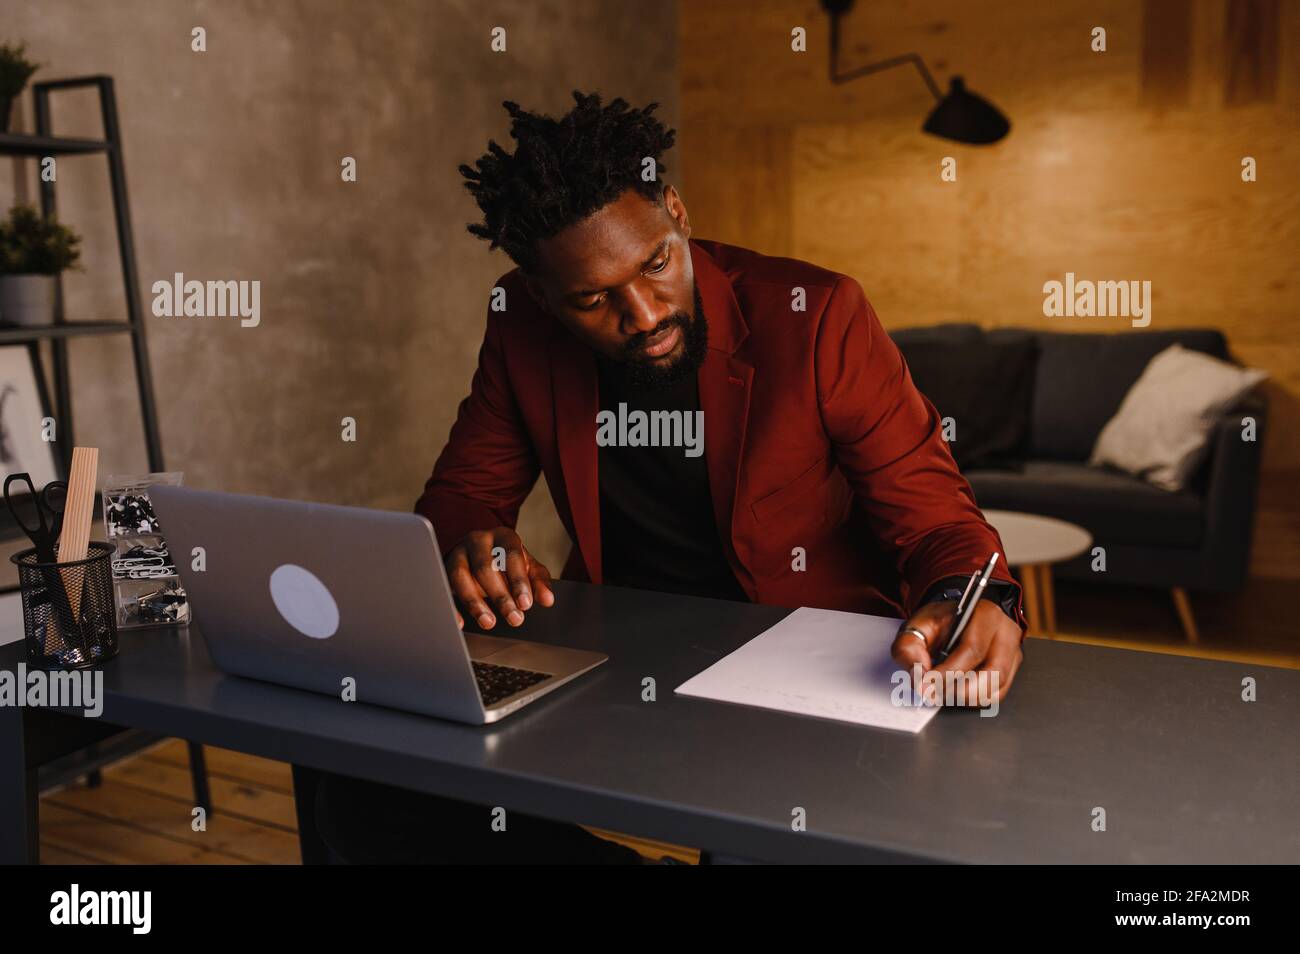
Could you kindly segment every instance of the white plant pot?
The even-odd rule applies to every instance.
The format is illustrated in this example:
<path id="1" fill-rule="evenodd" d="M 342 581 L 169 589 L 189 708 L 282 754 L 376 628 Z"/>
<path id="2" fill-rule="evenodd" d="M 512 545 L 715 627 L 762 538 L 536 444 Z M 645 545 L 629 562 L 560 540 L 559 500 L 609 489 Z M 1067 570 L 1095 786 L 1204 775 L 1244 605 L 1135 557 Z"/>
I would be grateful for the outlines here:
<path id="1" fill-rule="evenodd" d="M 0 274 L 0 322 L 26 326 L 43 326 L 54 322 L 55 276 L 42 274 Z"/>

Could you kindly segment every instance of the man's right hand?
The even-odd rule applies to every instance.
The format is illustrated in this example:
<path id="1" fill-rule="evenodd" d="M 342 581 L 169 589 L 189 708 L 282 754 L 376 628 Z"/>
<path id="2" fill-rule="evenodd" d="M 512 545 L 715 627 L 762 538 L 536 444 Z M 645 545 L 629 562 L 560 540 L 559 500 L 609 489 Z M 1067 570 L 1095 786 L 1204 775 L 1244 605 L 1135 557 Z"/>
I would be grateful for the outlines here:
<path id="1" fill-rule="evenodd" d="M 451 590 L 466 614 L 477 621 L 480 628 L 489 629 L 495 625 L 496 617 L 492 607 L 512 626 L 520 626 L 524 619 L 523 613 L 535 605 L 552 606 L 555 598 L 551 588 L 551 576 L 547 568 L 529 554 L 514 529 L 502 526 L 491 530 L 473 531 L 448 553 L 445 563 Z M 464 627 L 464 618 L 457 611 L 458 624 Z M 504 571 L 498 568 L 504 553 Z"/>

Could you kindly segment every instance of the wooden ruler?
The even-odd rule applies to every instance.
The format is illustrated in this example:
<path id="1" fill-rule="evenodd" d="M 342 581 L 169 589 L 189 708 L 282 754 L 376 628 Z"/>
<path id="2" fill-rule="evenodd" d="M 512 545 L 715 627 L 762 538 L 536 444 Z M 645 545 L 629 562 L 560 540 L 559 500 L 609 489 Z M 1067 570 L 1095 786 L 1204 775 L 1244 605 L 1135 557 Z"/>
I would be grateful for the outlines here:
<path id="1" fill-rule="evenodd" d="M 97 448 L 74 447 L 71 468 L 58 551 L 58 563 L 66 563 L 86 559 L 93 517 L 99 452 Z M 82 586 L 86 576 L 84 568 L 80 571 L 61 571 L 74 616 L 79 619 Z"/>

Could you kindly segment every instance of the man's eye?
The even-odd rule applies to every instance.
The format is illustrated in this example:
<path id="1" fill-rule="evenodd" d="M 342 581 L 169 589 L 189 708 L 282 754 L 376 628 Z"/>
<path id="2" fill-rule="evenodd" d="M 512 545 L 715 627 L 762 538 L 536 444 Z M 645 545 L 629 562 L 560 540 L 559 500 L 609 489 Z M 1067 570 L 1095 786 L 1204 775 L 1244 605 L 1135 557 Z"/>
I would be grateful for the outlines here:
<path id="1" fill-rule="evenodd" d="M 589 302 L 578 303 L 573 306 L 578 310 L 585 311 L 591 311 L 602 305 L 606 297 L 603 295 Z M 647 270 L 646 274 L 656 274 L 662 272 L 667 266 L 671 260 L 671 254 L 664 258 L 662 262 L 654 266 Z"/>

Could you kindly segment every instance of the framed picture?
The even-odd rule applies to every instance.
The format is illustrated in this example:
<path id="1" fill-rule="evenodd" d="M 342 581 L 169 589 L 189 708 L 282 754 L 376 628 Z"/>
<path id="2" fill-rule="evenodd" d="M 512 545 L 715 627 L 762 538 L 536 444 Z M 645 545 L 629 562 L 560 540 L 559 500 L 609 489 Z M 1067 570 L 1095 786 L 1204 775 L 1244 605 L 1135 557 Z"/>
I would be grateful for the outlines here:
<path id="1" fill-rule="evenodd" d="M 53 443 L 42 440 L 42 420 L 47 414 L 34 363 L 38 358 L 34 350 L 26 345 L 0 346 L 0 479 L 0 485 L 11 473 L 28 472 L 38 493 L 48 483 L 59 478 Z"/>

